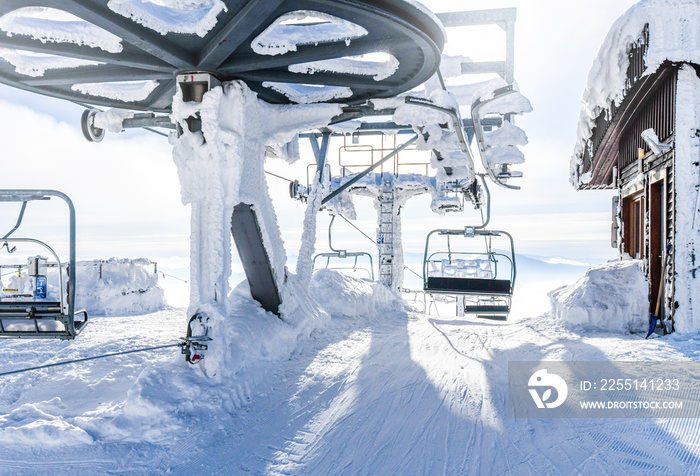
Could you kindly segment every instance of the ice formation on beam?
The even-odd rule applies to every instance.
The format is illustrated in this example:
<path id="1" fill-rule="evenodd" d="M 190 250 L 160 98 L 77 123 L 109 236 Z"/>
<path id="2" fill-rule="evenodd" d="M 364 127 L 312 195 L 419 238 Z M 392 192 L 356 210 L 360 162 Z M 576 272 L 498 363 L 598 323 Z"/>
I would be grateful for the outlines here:
<path id="1" fill-rule="evenodd" d="M 385 53 L 372 53 L 365 55 L 351 56 L 347 57 L 290 65 L 288 68 L 290 72 L 306 74 L 313 74 L 317 72 L 328 72 L 369 76 L 373 76 L 375 81 L 380 81 L 391 77 L 397 70 L 399 66 L 398 60 L 392 55 Z"/>
<path id="2" fill-rule="evenodd" d="M 346 98 L 352 96 L 352 91 L 349 87 L 291 83 L 271 82 L 266 81 L 262 83 L 263 87 L 269 88 L 284 95 L 297 104 L 308 104 L 326 102 Z"/>
<path id="3" fill-rule="evenodd" d="M 310 45 L 340 41 L 344 41 L 349 44 L 350 40 L 365 36 L 369 33 L 362 27 L 356 24 L 325 13 L 310 11 L 299 10 L 281 16 L 252 42 L 251 46 L 254 52 L 263 55 L 279 55 L 294 51 L 301 45 Z"/>
<path id="4" fill-rule="evenodd" d="M 97 48 L 112 53 L 118 53 L 122 51 L 121 38 L 73 15 L 57 9 L 40 7 L 24 7 L 13 11 L 0 17 L 0 28 L 9 35 L 24 35 L 43 42 L 69 43 Z"/>
<path id="5" fill-rule="evenodd" d="M 577 129 L 577 142 L 571 162 L 571 181 L 574 186 L 579 186 L 580 182 L 577 172 L 582 160 L 587 141 L 590 139 L 596 118 L 614 102 L 617 106 L 622 102 L 629 63 L 628 51 L 630 46 L 642 40 L 645 26 L 649 27 L 649 43 L 645 60 L 647 68 L 643 75 L 653 74 L 664 61 L 700 63 L 700 42 L 697 35 L 700 30 L 700 9 L 696 0 L 643 0 L 629 9 L 626 13 L 615 22 L 603 43 L 590 70 L 585 91 L 582 97 L 583 106 L 579 118 Z"/>
<path id="6" fill-rule="evenodd" d="M 526 133 L 520 128 L 509 122 L 505 122 L 499 129 L 484 133 L 486 145 L 490 147 L 519 146 L 523 146 L 528 144 L 528 139 Z"/>
<path id="7" fill-rule="evenodd" d="M 109 0 L 108 7 L 113 11 L 163 35 L 170 33 L 187 34 L 195 34 L 203 38 L 216 25 L 218 16 L 222 11 L 226 11 L 226 5 L 220 0 Z"/>
<path id="8" fill-rule="evenodd" d="M 84 94 L 116 100 L 130 102 L 145 100 L 158 86 L 158 81 L 152 80 L 144 81 L 129 81 L 113 82 L 91 83 L 81 83 L 73 85 L 71 89 L 78 91 Z"/>
<path id="9" fill-rule="evenodd" d="M 310 312 L 304 300 L 305 291 L 298 285 L 298 277 L 287 272 L 284 246 L 265 178 L 264 165 L 267 145 L 282 145 L 294 140 L 299 132 L 327 125 L 341 110 L 341 106 L 332 104 L 296 105 L 272 105 L 260 100 L 243 82 L 235 81 L 213 89 L 205 94 L 202 103 L 183 102 L 180 91 L 175 97 L 172 118 L 184 129 L 181 137 L 171 136 L 180 183 L 183 204 L 191 204 L 191 290 L 189 315 L 202 311 L 210 315 L 210 324 L 218 337 L 214 344 L 220 352 L 211 352 L 214 357 L 204 362 L 211 373 L 225 366 L 227 340 L 224 321 L 230 310 L 228 279 L 231 274 L 231 231 L 233 207 L 241 202 L 252 205 L 258 219 L 264 245 L 273 267 L 273 274 L 282 298 L 281 318 L 298 329 L 309 326 L 317 313 Z M 190 132 L 186 119 L 197 114 L 201 115 L 202 131 Z M 313 250 L 313 246 L 301 246 Z"/>
<path id="10" fill-rule="evenodd" d="M 17 73 L 32 77 L 42 77 L 47 70 L 75 68 L 83 66 L 91 66 L 104 64 L 99 62 L 75 58 L 30 52 L 28 51 L 0 48 L 0 58 L 1 58 L 14 66 Z"/>

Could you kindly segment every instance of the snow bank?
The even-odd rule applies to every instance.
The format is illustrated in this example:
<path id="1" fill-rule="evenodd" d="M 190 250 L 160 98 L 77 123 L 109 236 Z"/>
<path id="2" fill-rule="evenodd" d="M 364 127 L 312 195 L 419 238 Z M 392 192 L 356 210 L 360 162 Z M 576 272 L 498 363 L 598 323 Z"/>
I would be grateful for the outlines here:
<path id="1" fill-rule="evenodd" d="M 89 316 L 115 316 L 141 315 L 154 312 L 166 307 L 163 290 L 158 284 L 158 276 L 155 272 L 155 264 L 147 259 L 126 259 L 112 258 L 108 260 L 95 260 L 77 261 L 76 266 L 76 309 L 86 309 Z M 35 296 L 35 278 L 28 275 L 25 270 L 0 280 L 0 297 L 9 301 L 16 300 L 15 295 Z M 47 280 L 47 301 L 60 301 L 58 267 L 45 268 Z M 63 269 L 63 281 L 64 291 L 67 284 L 67 272 L 64 264 Z M 9 292 L 1 291 L 6 286 L 10 289 L 16 291 Z"/>
<path id="2" fill-rule="evenodd" d="M 549 293 L 552 306 L 551 314 L 558 321 L 565 324 L 588 326 L 616 332 L 645 332 L 648 328 L 649 305 L 648 294 L 648 284 L 643 269 L 643 261 L 637 260 L 611 261 L 600 266 L 589 269 L 584 276 L 572 285 L 561 287 Z"/>
<path id="3" fill-rule="evenodd" d="M 60 398 L 56 397 L 49 400 L 36 403 L 25 403 L 18 406 L 7 414 L 0 417 L 1 428 L 0 429 L 0 442 L 5 446 L 22 446 L 50 448 L 57 448 L 89 444 L 93 444 L 93 438 L 84 430 L 72 424 L 65 418 L 66 406 Z"/>
<path id="4" fill-rule="evenodd" d="M 165 308 L 164 292 L 158 284 L 158 276 L 155 272 L 153 263 L 146 259 L 124 259 L 112 258 L 108 260 L 81 261 L 77 263 L 76 304 L 76 309 L 86 309 L 89 315 L 104 315 L 117 316 L 146 314 Z"/>
<path id="5" fill-rule="evenodd" d="M 399 297 L 380 284 L 348 276 L 329 270 L 321 270 L 313 276 L 309 294 L 313 297 L 302 311 L 313 317 L 314 326 L 301 326 L 295 323 L 288 323 L 265 311 L 251 297 L 245 280 L 229 294 L 230 309 L 228 316 L 216 315 L 213 325 L 216 333 L 203 362 L 195 367 L 185 363 L 179 354 L 166 365 L 154 365 L 145 369 L 131 386 L 125 399 L 114 411 L 102 412 L 98 417 L 76 419 L 73 431 L 84 430 L 94 438 L 168 445 L 172 443 L 174 434 L 185 434 L 194 421 L 223 421 L 227 414 L 235 414 L 253 398 L 257 386 L 269 376 L 269 363 L 289 360 L 306 342 L 314 329 L 325 328 L 331 323 L 331 315 L 375 319 L 404 307 Z M 65 435 L 77 443 L 83 442 L 81 434 Z M 206 432 L 210 433 L 223 428 L 211 428 Z M 299 277 L 291 274 L 290 279 L 295 281 Z M 321 303 L 325 310 L 321 309 L 314 301 Z"/>
<path id="6" fill-rule="evenodd" d="M 372 317 L 378 317 L 387 312 L 403 309 L 403 301 L 385 286 L 376 282 L 357 278 L 331 270 L 323 269 L 314 273 L 310 288 L 310 295 L 329 313 L 334 316 L 359 317 L 363 316 Z"/>
<path id="7" fill-rule="evenodd" d="M 101 439 L 169 445 L 173 443 L 173 435 L 185 434 L 192 429 L 192 422 L 199 421 L 220 422 L 249 402 L 257 385 L 269 376 L 267 363 L 286 361 L 307 341 L 313 330 L 326 327 L 331 317 L 309 300 L 300 311 L 313 325 L 286 322 L 267 312 L 251 298 L 245 280 L 229 294 L 229 313 L 225 316 L 219 313 L 210 313 L 210 324 L 214 330 L 205 359 L 195 367 L 186 363 L 180 354 L 174 355 L 168 364 L 153 365 L 145 368 L 130 388 L 125 400 L 112 412 L 104 412 L 96 418 L 86 418 L 75 422 L 90 434 Z M 223 430 L 222 425 L 208 428 L 207 433 Z"/>
<path id="8" fill-rule="evenodd" d="M 603 43 L 590 70 L 585 91 L 582 97 L 583 106 L 579 118 L 577 130 L 577 141 L 571 163 L 571 181 L 574 186 L 579 186 L 578 169 L 597 117 L 613 103 L 619 105 L 624 97 L 629 63 L 628 52 L 632 45 L 642 40 L 645 25 L 649 24 L 649 44 L 645 60 L 647 68 L 643 75 L 653 74 L 664 61 L 700 63 L 700 41 L 697 33 L 700 29 L 700 11 L 697 0 L 642 0 L 631 8 L 615 22 Z"/>

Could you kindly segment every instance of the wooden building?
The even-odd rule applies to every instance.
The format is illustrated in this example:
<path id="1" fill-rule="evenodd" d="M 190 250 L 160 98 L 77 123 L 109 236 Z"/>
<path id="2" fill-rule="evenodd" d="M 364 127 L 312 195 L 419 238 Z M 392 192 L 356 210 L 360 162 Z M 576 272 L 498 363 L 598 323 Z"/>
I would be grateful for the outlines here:
<path id="1" fill-rule="evenodd" d="M 595 72 L 613 78 L 617 76 L 602 65 L 615 65 L 615 54 L 627 54 L 618 63 L 624 75 L 624 86 L 613 92 L 614 85 L 604 85 L 589 78 L 589 88 L 608 89 L 607 95 L 613 99 L 603 107 L 589 104 L 582 115 L 583 127 L 579 124 L 579 143 L 572 162 L 572 181 L 579 190 L 618 189 L 618 195 L 613 202 L 612 245 L 618 248 L 621 256 L 644 260 L 649 286 L 650 311 L 655 312 L 657 299 L 662 299 L 661 313 L 668 331 L 698 332 L 700 328 L 700 256 L 695 257 L 700 219 L 698 215 L 699 169 L 700 66 L 693 61 L 700 40 L 692 38 L 688 46 L 687 35 L 676 35 L 670 41 L 667 32 L 679 25 L 654 24 L 653 10 L 649 6 L 673 8 L 688 1 L 642 1 L 615 24 L 594 65 Z M 648 18 L 634 42 L 623 42 L 635 21 L 639 22 L 647 14 Z M 688 48 L 689 54 L 680 54 L 671 47 L 673 43 Z M 664 255 L 670 244 L 668 264 L 664 268 Z M 607 97 L 594 91 L 588 93 L 588 97 Z M 700 16 L 700 4 L 695 4 L 695 17 Z M 693 36 L 700 39 L 700 29 Z"/>

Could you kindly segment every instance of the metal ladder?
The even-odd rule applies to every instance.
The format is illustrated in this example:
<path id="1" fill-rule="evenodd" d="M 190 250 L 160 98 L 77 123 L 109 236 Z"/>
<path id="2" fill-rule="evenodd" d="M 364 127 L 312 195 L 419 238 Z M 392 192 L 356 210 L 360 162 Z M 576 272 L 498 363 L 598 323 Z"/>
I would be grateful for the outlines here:
<path id="1" fill-rule="evenodd" d="M 387 181 L 384 185 L 379 197 L 379 235 L 378 239 L 379 251 L 379 260 L 380 282 L 390 287 L 392 286 L 393 282 L 394 254 L 394 232 L 393 228 L 394 222 L 394 195 L 393 184 Z"/>

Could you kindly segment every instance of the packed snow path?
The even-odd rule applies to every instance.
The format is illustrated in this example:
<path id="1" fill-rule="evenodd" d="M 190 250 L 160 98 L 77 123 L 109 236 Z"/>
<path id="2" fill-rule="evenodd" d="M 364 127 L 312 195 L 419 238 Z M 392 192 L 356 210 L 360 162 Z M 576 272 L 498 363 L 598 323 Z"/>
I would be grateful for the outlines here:
<path id="1" fill-rule="evenodd" d="M 288 361 L 262 363 L 231 388 L 239 405 L 226 411 L 207 390 L 182 388 L 181 400 L 189 399 L 187 430 L 157 426 L 159 416 L 177 403 L 165 392 L 149 402 L 161 401 L 161 408 L 120 409 L 127 396 L 139 392 L 138 375 L 155 367 L 163 384 L 177 373 L 196 371 L 176 365 L 170 351 L 153 352 L 3 378 L 0 382 L 0 474 L 64 474 L 72 469 L 84 474 L 109 472 L 195 474 L 603 474 L 691 474 L 700 471 L 700 422 L 696 420 L 516 420 L 506 417 L 507 365 L 508 360 L 697 360 L 700 355 L 700 340 L 676 337 L 644 341 L 640 336 L 580 335 L 555 326 L 547 319 L 524 319 L 506 323 L 397 311 L 389 314 L 355 318 L 335 317 L 327 329 L 315 332 Z M 166 342 L 176 339 L 183 311 L 174 310 L 123 320 L 100 318 L 91 323 L 90 333 L 73 342 L 1 342 L 6 369 Z M 37 425 L 53 418 L 75 433 L 62 433 L 59 426 L 44 426 L 54 432 L 36 432 Z M 149 434 L 134 432 L 137 423 L 149 426 Z M 148 444 L 160 433 L 163 442 Z"/>

